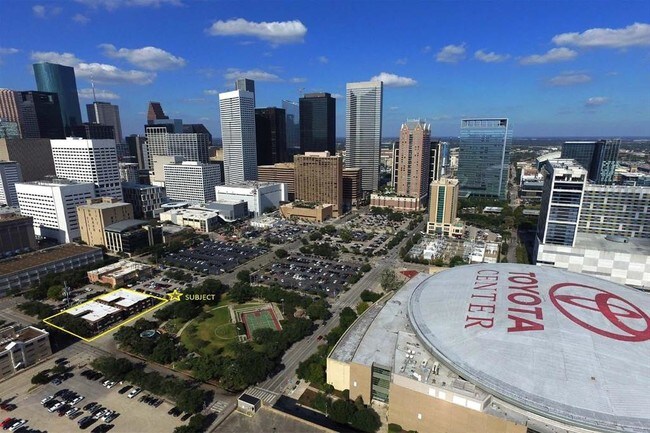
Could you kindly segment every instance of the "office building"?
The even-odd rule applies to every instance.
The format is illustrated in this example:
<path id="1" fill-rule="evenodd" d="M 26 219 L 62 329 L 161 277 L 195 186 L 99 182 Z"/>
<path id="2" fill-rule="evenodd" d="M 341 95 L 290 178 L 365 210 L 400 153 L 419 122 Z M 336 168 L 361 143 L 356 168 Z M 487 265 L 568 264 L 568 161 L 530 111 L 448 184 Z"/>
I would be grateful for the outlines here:
<path id="1" fill-rule="evenodd" d="M 461 193 L 474 196 L 493 197 L 501 199 L 507 199 L 507 187 L 510 159 L 510 151 L 512 140 L 512 132 L 508 118 L 472 118 L 470 119 L 462 119 L 461 124 L 457 177 L 460 182 Z"/>
<path id="2" fill-rule="evenodd" d="M 282 100 L 282 107 L 285 111 L 286 117 L 286 131 L 287 149 L 291 149 L 295 155 L 296 149 L 300 150 L 300 144 L 299 107 L 298 103 L 286 100 Z M 292 157 L 287 160 L 292 161 Z"/>
<path id="3" fill-rule="evenodd" d="M 152 277 L 153 273 L 153 267 L 142 263 L 124 260 L 121 260 L 117 262 L 97 269 L 91 270 L 87 272 L 88 280 L 92 283 L 101 283 L 108 284 L 114 289 L 120 286 L 124 287 L 129 282 Z"/>
<path id="4" fill-rule="evenodd" d="M 150 170 L 147 144 L 147 140 L 146 136 L 140 136 L 136 134 L 133 134 L 126 137 L 126 141 L 130 156 L 135 156 L 138 166 L 140 170 Z"/>
<path id="5" fill-rule="evenodd" d="M 15 184 L 23 181 L 22 173 L 20 164 L 14 161 L 4 161 L 0 160 L 0 205 L 14 206 L 18 206 Z"/>
<path id="6" fill-rule="evenodd" d="M 19 93 L 10 89 L 0 88 L 0 120 L 4 122 L 10 122 L 15 124 L 18 126 L 17 137 L 12 133 L 10 138 L 22 138 L 22 127 L 23 123 L 21 103 Z M 5 138 L 7 134 L 0 130 L 0 137 Z"/>
<path id="7" fill-rule="evenodd" d="M 13 161 L 20 164 L 23 180 L 27 182 L 41 180 L 46 177 L 55 175 L 55 169 L 51 146 L 49 139 L 10 139 L 0 138 L 0 160 Z"/>
<path id="8" fill-rule="evenodd" d="M 124 183 L 135 183 L 135 184 L 139 183 L 139 167 L 137 163 L 119 163 L 118 166 L 120 178 L 120 181 Z"/>
<path id="9" fill-rule="evenodd" d="M 80 238 L 79 226 L 76 207 L 85 203 L 87 199 L 96 197 L 94 183 L 78 183 L 65 179 L 54 178 L 48 181 L 16 183 L 16 189 L 21 215 L 32 217 L 36 236 L 55 240 L 60 243 L 71 242 Z"/>
<path id="10" fill-rule="evenodd" d="M 257 179 L 257 155 L 254 98 L 254 93 L 242 90 L 233 91 L 219 94 L 222 140 L 222 144 L 224 155 L 224 179 L 226 185 Z"/>
<path id="11" fill-rule="evenodd" d="M 436 180 L 439 180 L 444 174 L 444 165 L 443 150 L 444 144 L 449 144 L 437 141 L 430 141 L 430 167 L 428 179 L 428 184 Z"/>
<path id="12" fill-rule="evenodd" d="M 122 202 L 116 199 L 109 197 L 100 197 L 102 198 L 88 199 L 84 204 L 77 207 L 77 213 L 81 240 L 88 245 L 93 246 L 105 246 L 104 231 L 105 227 L 115 223 L 130 219 L 133 219 L 133 209 L 131 204 Z"/>
<path id="13" fill-rule="evenodd" d="M 58 94 L 49 92 L 25 91 L 19 92 L 20 106 L 22 113 L 22 120 L 21 129 L 23 138 L 43 138 L 60 139 L 65 138 L 65 131 Z"/>
<path id="14" fill-rule="evenodd" d="M 148 225 L 147 221 L 132 219 L 128 219 L 109 225 L 104 228 L 105 247 L 111 252 L 132 254 L 150 246 L 157 244 L 162 243 L 162 227 Z"/>
<path id="15" fill-rule="evenodd" d="M 330 93 L 308 93 L 299 99 L 300 153 L 311 152 L 318 152 L 327 151 L 332 155 L 336 155 L 336 100 L 332 97 Z"/>
<path id="16" fill-rule="evenodd" d="M 6 120 L 0 118 L 0 138 L 10 138 L 14 139 L 16 138 L 20 138 L 21 134 L 20 133 L 20 128 L 19 123 Z"/>
<path id="17" fill-rule="evenodd" d="M 147 120 L 148 124 L 153 124 L 154 121 L 159 120 L 166 120 L 170 118 L 165 115 L 161 105 L 159 102 L 150 101 L 148 107 L 147 116 Z"/>
<path id="18" fill-rule="evenodd" d="M 94 123 L 81 123 L 83 124 L 76 125 L 71 128 L 72 130 L 71 136 L 74 137 L 86 139 L 106 139 L 115 140 L 115 134 L 113 126 Z M 116 146 L 116 153 L 117 151 L 117 144 Z"/>
<path id="19" fill-rule="evenodd" d="M 196 203 L 204 203 L 215 200 L 215 187 L 221 184 L 220 166 L 212 164 L 203 164 L 193 161 L 185 161 L 179 164 L 168 164 L 163 166 L 165 182 L 165 188 L 167 197 L 173 200 L 186 201 Z"/>
<path id="20" fill-rule="evenodd" d="M 73 126 L 82 123 L 82 119 L 77 90 L 74 68 L 62 65 L 45 62 L 32 64 L 38 90 L 42 92 L 46 92 L 57 93 L 64 127 L 67 135 Z"/>
<path id="21" fill-rule="evenodd" d="M 346 88 L 346 99 L 347 103 L 346 116 L 346 168 L 362 168 L 362 189 L 366 192 L 376 191 L 379 186 L 379 175 L 380 149 L 382 130 L 382 116 L 383 82 L 361 82 L 359 83 L 347 83 Z"/>
<path id="22" fill-rule="evenodd" d="M 163 222 L 167 221 L 179 226 L 190 227 L 200 233 L 207 233 L 215 230 L 221 224 L 220 213 L 217 211 L 207 209 L 188 208 L 184 209 L 174 209 L 160 213 L 160 221 Z"/>
<path id="23" fill-rule="evenodd" d="M 23 369 L 30 367 L 40 361 L 46 360 L 52 353 L 49 337 L 49 333 L 45 330 L 30 326 L 21 328 L 17 327 L 9 326 L 0 329 L 0 380 L 6 379 L 15 373 Z"/>
<path id="24" fill-rule="evenodd" d="M 286 162 L 284 163 L 278 163 L 271 165 L 258 166 L 258 179 L 260 182 L 283 183 L 286 185 L 289 202 L 295 200 L 295 163 L 291 162 Z"/>
<path id="25" fill-rule="evenodd" d="M 240 78 L 235 81 L 235 90 L 245 91 L 252 93 L 253 97 L 253 107 L 257 106 L 256 105 L 255 92 L 255 85 L 254 80 L 244 78 Z"/>
<path id="26" fill-rule="evenodd" d="M 574 159 L 587 170 L 589 181 L 599 184 L 609 185 L 612 184 L 617 162 L 620 145 L 620 138 L 615 140 L 583 141 L 568 141 L 563 144 L 561 154 L 561 159 Z"/>
<path id="27" fill-rule="evenodd" d="M 210 141 L 210 136 L 202 133 L 178 133 L 170 132 L 169 128 L 165 126 L 148 126 L 145 128 L 147 140 L 147 148 L 149 169 L 155 171 L 153 161 L 156 156 L 180 156 L 186 161 L 193 161 L 201 163 L 208 163 L 208 148 Z"/>
<path id="28" fill-rule="evenodd" d="M 592 234 L 622 236 L 634 238 L 650 238 L 650 186 L 601 185 L 595 184 L 587 184 L 584 189 L 578 228 L 579 232 Z"/>
<path id="29" fill-rule="evenodd" d="M 163 202 L 167 199 L 163 188 L 158 186 L 128 183 L 122 183 L 123 198 L 126 203 L 130 203 L 133 207 L 133 216 L 137 219 L 151 219 L 155 218 L 161 207 Z"/>
<path id="30" fill-rule="evenodd" d="M 164 166 L 171 164 L 181 164 L 185 159 L 181 156 L 168 156 L 154 155 L 153 158 L 152 172 L 150 172 L 150 184 L 163 187 L 165 186 L 165 179 Z"/>
<path id="31" fill-rule="evenodd" d="M 457 220 L 457 214 L 459 191 L 459 182 L 457 179 L 443 178 L 431 183 L 430 190 L 429 213 L 427 228 L 427 233 L 441 235 L 447 237 L 451 237 L 454 232 L 453 227 Z"/>
<path id="32" fill-rule="evenodd" d="M 278 209 L 281 203 L 288 201 L 286 185 L 282 183 L 276 183 L 247 181 L 236 184 L 219 186 L 215 187 L 216 201 L 237 202 L 243 201 L 247 203 L 249 213 L 253 216 L 258 216 L 271 210 Z"/>
<path id="33" fill-rule="evenodd" d="M 25 216 L 13 213 L 2 213 L 0 216 L 0 257 L 2 258 L 19 254 L 24 253 L 37 248 L 33 224 L 33 217 Z"/>
<path id="34" fill-rule="evenodd" d="M 302 221 L 320 223 L 333 218 L 333 205 L 329 204 L 319 204 L 300 202 L 294 202 L 281 205 L 280 208 L 280 214 L 284 219 L 288 219 L 294 221 Z"/>
<path id="35" fill-rule="evenodd" d="M 212 135 L 206 127 L 202 124 L 182 124 L 182 132 L 189 134 L 202 134 L 206 136 L 208 143 L 208 147 L 211 147 L 213 144 Z"/>
<path id="36" fill-rule="evenodd" d="M 288 161 L 287 156 L 286 123 L 286 117 L 284 109 L 273 107 L 255 109 L 256 142 L 257 150 L 257 165 L 268 165 Z"/>
<path id="37" fill-rule="evenodd" d="M 114 137 L 117 143 L 122 143 L 123 141 L 121 123 L 119 111 L 119 107 L 110 103 L 94 101 L 92 104 L 86 104 L 86 106 L 88 117 L 88 122 L 92 124 L 98 124 L 112 126 L 114 131 Z"/>
<path id="38" fill-rule="evenodd" d="M 343 161 L 341 156 L 330 156 L 329 152 L 308 152 L 304 155 L 298 155 L 294 156 L 295 170 L 296 201 L 318 204 L 331 204 L 334 218 L 343 214 Z"/>
<path id="39" fill-rule="evenodd" d="M 408 121 L 402 125 L 400 133 L 399 148 L 399 158 L 397 158 L 397 181 L 395 185 L 395 191 L 398 196 L 404 196 L 418 199 L 418 207 L 424 207 L 428 191 L 430 172 L 431 168 L 430 163 L 431 152 L 430 145 L 430 125 L 420 120 L 415 121 Z"/>
<path id="40" fill-rule="evenodd" d="M 73 138 L 68 137 L 64 140 L 51 140 L 52 153 L 57 177 L 64 178 L 80 182 L 89 182 L 95 184 L 97 197 L 111 197 L 121 200 L 122 194 L 115 141 L 111 139 L 97 140 Z"/>
<path id="41" fill-rule="evenodd" d="M 537 230 L 536 244 L 549 244 L 569 246 L 574 246 L 575 242 L 584 190 L 587 180 L 587 171 L 574 160 L 559 159 L 547 161 L 542 167 L 541 172 L 544 178 L 544 183 L 541 207 Z"/>
<path id="42" fill-rule="evenodd" d="M 362 181 L 362 170 L 359 168 L 344 168 L 342 173 L 343 197 L 343 210 L 346 212 L 360 205 L 363 198 Z"/>

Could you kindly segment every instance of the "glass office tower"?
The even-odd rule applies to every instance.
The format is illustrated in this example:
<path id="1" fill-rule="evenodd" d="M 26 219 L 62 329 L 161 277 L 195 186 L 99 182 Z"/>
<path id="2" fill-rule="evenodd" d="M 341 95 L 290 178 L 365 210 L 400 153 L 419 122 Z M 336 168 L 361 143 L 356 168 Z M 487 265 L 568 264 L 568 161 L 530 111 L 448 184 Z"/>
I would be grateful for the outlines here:
<path id="1" fill-rule="evenodd" d="M 566 159 L 574 159 L 588 171 L 588 179 L 597 184 L 610 185 L 612 184 L 620 146 L 620 139 L 614 140 L 584 141 L 568 141 L 563 144 L 561 154 L 561 158 Z"/>
<path id="2" fill-rule="evenodd" d="M 65 132 L 68 136 L 71 131 L 71 127 L 82 123 L 81 113 L 74 70 L 74 68 L 62 65 L 45 62 L 32 64 L 35 76 L 37 87 L 39 91 L 57 93 Z"/>
<path id="3" fill-rule="evenodd" d="M 335 100 L 330 93 L 312 93 L 303 95 L 299 100 L 300 145 L 301 153 L 310 152 L 314 152 L 329 151 L 331 156 L 336 154 L 336 132 L 335 128 L 336 108 L 336 104 Z"/>
<path id="4" fill-rule="evenodd" d="M 458 169 L 457 176 L 460 182 L 461 194 L 468 194 L 472 196 L 493 197 L 506 200 L 507 196 L 508 171 L 510 160 L 510 150 L 512 142 L 512 132 L 508 118 L 475 118 L 473 119 L 462 119 L 461 124 Z"/>

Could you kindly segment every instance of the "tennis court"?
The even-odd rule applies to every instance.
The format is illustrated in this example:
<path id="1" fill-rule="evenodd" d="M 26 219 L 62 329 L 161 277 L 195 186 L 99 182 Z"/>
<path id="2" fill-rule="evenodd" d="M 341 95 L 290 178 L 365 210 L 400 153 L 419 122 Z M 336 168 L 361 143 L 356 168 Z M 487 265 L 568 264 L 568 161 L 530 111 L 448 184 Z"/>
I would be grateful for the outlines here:
<path id="1" fill-rule="evenodd" d="M 268 308 L 254 311 L 246 312 L 241 313 L 241 321 L 245 324 L 247 338 L 251 339 L 254 331 L 258 329 L 272 329 L 280 331 L 281 327 L 272 309 Z"/>

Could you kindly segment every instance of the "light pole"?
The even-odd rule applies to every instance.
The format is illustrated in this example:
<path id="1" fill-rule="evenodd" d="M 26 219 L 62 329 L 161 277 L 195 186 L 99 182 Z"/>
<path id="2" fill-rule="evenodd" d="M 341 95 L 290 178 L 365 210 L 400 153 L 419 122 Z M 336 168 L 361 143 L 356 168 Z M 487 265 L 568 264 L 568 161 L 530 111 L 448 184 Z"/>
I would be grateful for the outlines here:
<path id="1" fill-rule="evenodd" d="M 284 308 L 284 298 L 281 299 L 282 310 L 282 314 L 283 316 L 285 315 Z"/>

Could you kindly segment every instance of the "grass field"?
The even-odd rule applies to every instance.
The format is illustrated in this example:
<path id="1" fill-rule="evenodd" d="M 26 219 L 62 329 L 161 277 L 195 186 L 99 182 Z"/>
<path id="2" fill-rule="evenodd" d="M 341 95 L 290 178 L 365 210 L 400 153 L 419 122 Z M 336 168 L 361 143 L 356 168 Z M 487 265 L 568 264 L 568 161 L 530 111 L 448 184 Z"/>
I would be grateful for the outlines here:
<path id="1" fill-rule="evenodd" d="M 223 306 L 209 311 L 210 317 L 200 322 L 192 322 L 181 336 L 181 341 L 188 350 L 206 354 L 218 350 L 237 338 L 237 333 L 236 326 L 231 323 L 230 315 L 227 306 Z"/>

